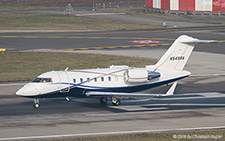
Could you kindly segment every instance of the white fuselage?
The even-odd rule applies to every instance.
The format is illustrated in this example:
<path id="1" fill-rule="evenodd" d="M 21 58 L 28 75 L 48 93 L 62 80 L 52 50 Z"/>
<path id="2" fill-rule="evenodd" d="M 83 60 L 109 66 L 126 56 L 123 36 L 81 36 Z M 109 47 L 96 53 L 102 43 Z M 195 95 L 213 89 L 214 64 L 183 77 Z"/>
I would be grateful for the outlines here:
<path id="1" fill-rule="evenodd" d="M 37 77 L 37 81 L 34 81 L 27 84 L 17 92 L 17 95 L 29 97 L 45 97 L 45 94 L 48 98 L 52 93 L 52 98 L 55 93 L 58 97 L 61 94 L 66 96 L 70 95 L 71 96 L 78 97 L 83 92 L 92 90 L 97 91 L 108 91 L 112 92 L 117 91 L 123 92 L 127 91 L 128 92 L 132 92 L 150 88 L 155 85 L 157 86 L 169 83 L 188 76 L 190 75 L 190 72 L 181 70 L 175 70 L 161 69 L 154 72 L 160 74 L 160 76 L 153 78 L 149 77 L 151 74 L 151 66 L 148 66 L 148 68 L 131 68 L 127 66 L 111 66 L 107 68 L 95 69 L 76 70 L 64 71 L 53 71 L 44 73 Z M 132 72 L 136 72 L 133 75 Z"/>

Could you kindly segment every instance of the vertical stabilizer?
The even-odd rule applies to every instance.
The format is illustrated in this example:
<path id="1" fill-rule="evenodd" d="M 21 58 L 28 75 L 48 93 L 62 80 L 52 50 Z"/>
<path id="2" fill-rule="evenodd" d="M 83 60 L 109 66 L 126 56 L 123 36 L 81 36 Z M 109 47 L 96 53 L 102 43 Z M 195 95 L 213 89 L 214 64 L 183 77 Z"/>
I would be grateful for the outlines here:
<path id="1" fill-rule="evenodd" d="M 161 58 L 155 65 L 155 71 L 156 69 L 165 68 L 170 69 L 183 70 L 183 69 L 189 58 L 193 50 L 196 43 L 203 42 L 212 42 L 212 40 L 201 40 L 187 36 L 188 35 L 180 35 L 182 36 L 178 37 L 166 52 Z"/>

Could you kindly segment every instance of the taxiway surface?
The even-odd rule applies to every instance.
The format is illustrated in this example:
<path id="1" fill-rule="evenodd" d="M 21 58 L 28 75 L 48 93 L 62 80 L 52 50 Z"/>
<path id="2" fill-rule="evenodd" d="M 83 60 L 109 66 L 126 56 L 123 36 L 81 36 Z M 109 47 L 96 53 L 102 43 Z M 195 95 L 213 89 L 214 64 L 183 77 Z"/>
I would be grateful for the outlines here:
<path id="1" fill-rule="evenodd" d="M 134 131 L 144 132 L 148 130 L 154 131 L 175 130 L 194 128 L 198 129 L 209 128 L 224 128 L 225 108 L 225 94 L 221 92 L 193 93 L 178 94 L 172 97 L 161 98 L 135 99 L 122 100 L 121 106 L 113 107 L 110 103 L 106 105 L 102 105 L 95 99 L 72 99 L 72 101 L 68 102 L 64 99 L 50 99 L 41 101 L 41 107 L 37 109 L 32 108 L 32 99 L 19 98 L 14 95 L 15 91 L 22 85 L 16 84 L 5 85 L 1 84 L 0 86 L 1 92 L 0 107 L 0 140 L 11 140 L 20 139 L 25 140 L 45 138 L 65 137 L 69 135 L 76 137 L 95 135 L 100 135 L 117 133 L 136 132 Z"/>
<path id="2" fill-rule="evenodd" d="M 211 44 L 202 44 L 198 45 L 198 48 L 195 48 L 195 51 L 207 52 L 225 54 L 225 50 L 224 48 L 225 42 L 224 38 L 225 34 L 225 26 L 206 26 L 204 27 L 175 28 L 148 29 L 142 30 L 132 30 L 110 31 L 92 31 L 70 32 L 60 32 L 56 31 L 46 32 L 31 32 L 6 32 L 6 34 L 3 30 L 0 34 L 0 48 L 5 48 L 8 50 L 27 50 L 38 49 L 36 50 L 45 49 L 52 49 L 75 50 L 103 49 L 111 49 L 120 48 L 124 49 L 131 48 L 161 48 L 163 49 L 168 48 L 171 43 L 178 37 L 183 34 L 191 36 L 197 38 L 207 40 L 218 40 L 217 43 L 212 46 Z M 162 41 L 161 43 L 155 44 L 138 44 L 131 41 L 139 41 L 150 40 Z"/>

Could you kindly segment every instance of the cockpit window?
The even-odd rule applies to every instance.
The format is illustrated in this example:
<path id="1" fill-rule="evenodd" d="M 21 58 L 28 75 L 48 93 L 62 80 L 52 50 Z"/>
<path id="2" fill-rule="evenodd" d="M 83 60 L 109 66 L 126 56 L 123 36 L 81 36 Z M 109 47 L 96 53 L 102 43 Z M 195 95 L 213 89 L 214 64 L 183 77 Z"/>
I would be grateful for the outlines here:
<path id="1" fill-rule="evenodd" d="M 42 78 L 37 78 L 32 81 L 33 82 L 41 82 Z"/>
<path id="2" fill-rule="evenodd" d="M 52 79 L 50 78 L 37 78 L 31 82 L 40 83 L 48 83 L 52 82 Z"/>

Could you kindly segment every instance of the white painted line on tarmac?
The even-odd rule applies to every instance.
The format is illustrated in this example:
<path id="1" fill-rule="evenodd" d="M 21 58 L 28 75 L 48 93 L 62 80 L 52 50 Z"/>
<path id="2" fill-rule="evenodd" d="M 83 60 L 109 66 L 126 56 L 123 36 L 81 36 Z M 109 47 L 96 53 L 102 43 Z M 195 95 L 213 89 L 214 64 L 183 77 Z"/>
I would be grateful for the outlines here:
<path id="1" fill-rule="evenodd" d="M 123 15 L 126 13 L 88 13 L 86 14 L 76 14 L 76 16 L 95 16 L 108 15 Z"/>
<path id="2" fill-rule="evenodd" d="M 28 83 L 3 83 L 5 84 L 0 84 L 0 87 L 9 86 L 24 85 Z"/>
<path id="3" fill-rule="evenodd" d="M 124 110 L 129 111 L 134 111 L 149 110 L 162 110 L 169 109 L 167 107 L 163 107 L 151 108 L 147 107 L 133 106 L 117 106 L 119 107 L 111 106 L 107 106 L 114 109 Z"/>
<path id="4" fill-rule="evenodd" d="M 200 130 L 204 130 L 221 129 L 225 129 L 225 126 L 219 126 L 215 127 L 206 127 L 190 128 L 185 128 L 169 129 L 164 129 L 148 130 L 144 130 L 128 131 L 112 132 L 108 132 L 92 133 L 73 134 L 69 134 L 55 135 L 39 136 L 35 136 L 19 137 L 4 138 L 0 138 L 0 141 L 13 140 L 18 140 L 35 139 L 40 139 L 53 138 L 57 138 L 74 137 L 78 137 L 95 136 L 112 135 L 124 134 L 141 133 L 148 133 L 165 132 L 170 132 L 185 131 Z"/>

